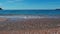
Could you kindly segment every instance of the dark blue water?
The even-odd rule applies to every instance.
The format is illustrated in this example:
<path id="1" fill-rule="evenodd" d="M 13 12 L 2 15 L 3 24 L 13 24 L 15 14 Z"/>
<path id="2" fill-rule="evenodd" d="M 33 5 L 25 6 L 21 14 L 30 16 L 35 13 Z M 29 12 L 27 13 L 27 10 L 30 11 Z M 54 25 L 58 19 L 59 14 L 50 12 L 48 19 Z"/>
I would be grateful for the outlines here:
<path id="1" fill-rule="evenodd" d="M 60 15 L 60 11 L 52 10 L 0 10 L 0 15 L 12 14 L 19 15 Z"/>

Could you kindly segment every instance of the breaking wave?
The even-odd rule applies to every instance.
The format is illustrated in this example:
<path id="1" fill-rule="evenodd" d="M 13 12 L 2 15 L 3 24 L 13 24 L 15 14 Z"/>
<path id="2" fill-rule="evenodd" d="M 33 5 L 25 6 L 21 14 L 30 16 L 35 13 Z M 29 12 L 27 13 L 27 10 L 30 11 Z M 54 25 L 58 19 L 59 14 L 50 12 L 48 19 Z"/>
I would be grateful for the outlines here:
<path id="1" fill-rule="evenodd" d="M 0 18 L 22 18 L 27 19 L 36 18 L 40 18 L 38 19 L 43 18 L 60 18 L 60 16 L 0 16 Z"/>

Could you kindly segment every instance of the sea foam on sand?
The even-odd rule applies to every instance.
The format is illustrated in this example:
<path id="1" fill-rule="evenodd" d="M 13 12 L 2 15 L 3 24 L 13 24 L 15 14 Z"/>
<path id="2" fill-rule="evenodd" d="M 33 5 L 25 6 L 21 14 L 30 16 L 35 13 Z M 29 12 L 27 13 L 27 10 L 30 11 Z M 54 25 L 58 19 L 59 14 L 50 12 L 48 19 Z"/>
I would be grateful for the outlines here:
<path id="1" fill-rule="evenodd" d="M 60 18 L 60 16 L 28 16 L 24 15 L 26 16 L 0 16 L 0 18 L 19 18 L 30 19 L 35 18 L 33 19 L 37 18 L 39 19 L 42 18 Z"/>
<path id="2" fill-rule="evenodd" d="M 43 18 L 45 17 L 37 16 L 0 16 L 0 18 L 22 18 L 26 19 L 31 18 Z"/>

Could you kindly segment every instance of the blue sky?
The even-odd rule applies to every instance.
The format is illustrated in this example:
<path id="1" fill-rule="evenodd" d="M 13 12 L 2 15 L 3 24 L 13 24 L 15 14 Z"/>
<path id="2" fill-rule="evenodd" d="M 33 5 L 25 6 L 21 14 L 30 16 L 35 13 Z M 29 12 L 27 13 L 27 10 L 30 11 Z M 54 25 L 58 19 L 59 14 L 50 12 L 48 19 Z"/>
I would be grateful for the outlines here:
<path id="1" fill-rule="evenodd" d="M 60 0 L 0 0 L 0 7 L 4 8 L 5 9 L 53 9 L 60 8 Z"/>

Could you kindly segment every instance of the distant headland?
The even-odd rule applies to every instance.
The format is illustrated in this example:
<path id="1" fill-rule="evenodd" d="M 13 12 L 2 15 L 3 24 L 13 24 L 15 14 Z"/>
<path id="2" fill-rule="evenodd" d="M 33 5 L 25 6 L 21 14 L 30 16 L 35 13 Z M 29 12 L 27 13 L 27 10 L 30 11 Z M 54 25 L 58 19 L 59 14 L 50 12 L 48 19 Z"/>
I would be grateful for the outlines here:
<path id="1" fill-rule="evenodd" d="M 60 10 L 60 9 L 56 9 L 56 10 Z"/>
<path id="2" fill-rule="evenodd" d="M 3 10 L 1 7 L 0 10 Z"/>

